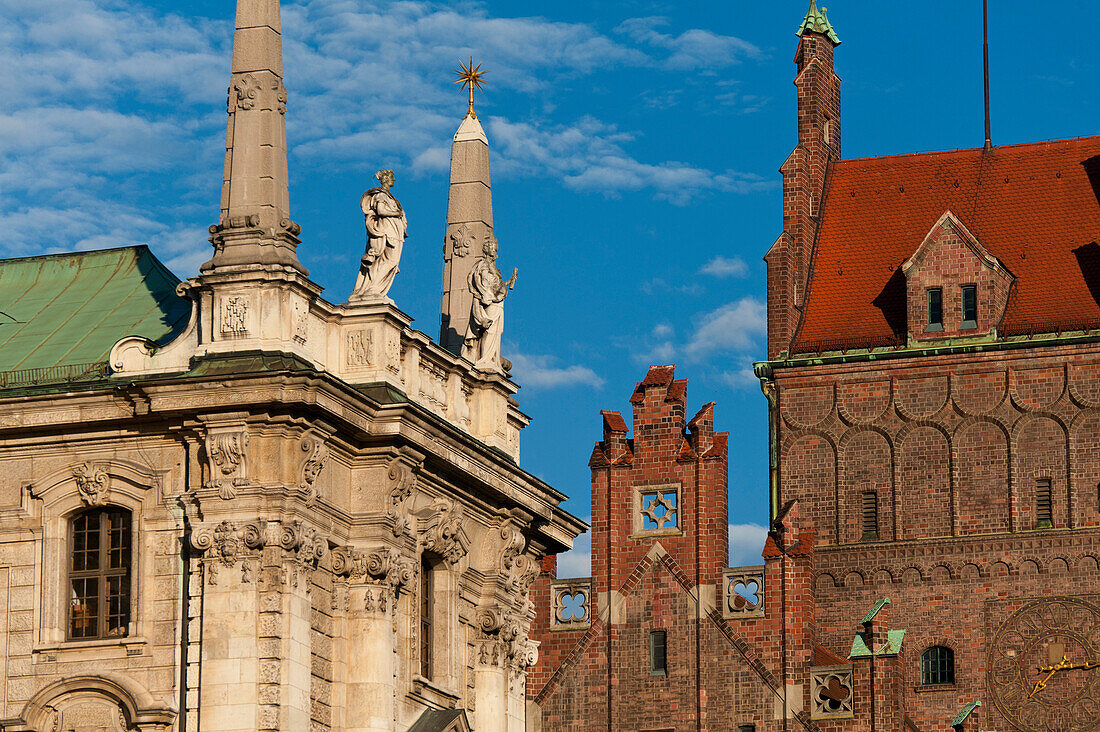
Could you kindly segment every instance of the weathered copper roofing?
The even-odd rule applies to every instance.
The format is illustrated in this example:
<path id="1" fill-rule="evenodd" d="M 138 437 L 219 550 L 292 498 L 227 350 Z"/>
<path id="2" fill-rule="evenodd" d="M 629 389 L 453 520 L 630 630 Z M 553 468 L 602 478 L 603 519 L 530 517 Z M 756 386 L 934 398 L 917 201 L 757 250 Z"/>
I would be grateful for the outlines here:
<path id="1" fill-rule="evenodd" d="M 941 215 L 949 208 L 983 245 L 1016 276 L 1004 318 L 997 332 L 1003 335 L 1062 332 L 1100 327 L 1100 138 L 1094 137 L 996 147 L 990 152 L 974 149 L 835 161 L 828 172 L 804 313 L 791 353 L 804 353 L 894 345 L 906 342 L 906 288 L 899 266 L 914 252 Z"/>
<path id="2" fill-rule="evenodd" d="M 185 326 L 190 314 L 190 304 L 174 292 L 179 280 L 143 246 L 0 260 L 0 375 L 14 372 L 101 375 L 112 345 L 125 336 L 138 335 L 157 342 L 167 341 Z"/>
<path id="3" fill-rule="evenodd" d="M 807 32 L 812 32 L 822 34 L 835 45 L 839 45 L 841 43 L 826 15 L 827 8 L 823 7 L 819 10 L 816 5 L 816 0 L 811 0 L 808 12 L 800 25 L 796 35 L 801 36 Z"/>

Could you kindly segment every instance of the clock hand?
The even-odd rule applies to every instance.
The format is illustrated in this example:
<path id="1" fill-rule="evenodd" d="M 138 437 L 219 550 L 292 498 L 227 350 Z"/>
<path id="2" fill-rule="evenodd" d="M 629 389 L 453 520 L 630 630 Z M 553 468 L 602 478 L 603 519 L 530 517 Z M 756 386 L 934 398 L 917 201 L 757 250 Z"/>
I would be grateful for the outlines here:
<path id="1" fill-rule="evenodd" d="M 1066 656 L 1064 654 L 1062 658 L 1056 665 L 1038 667 L 1039 672 L 1048 672 L 1046 677 L 1041 680 L 1036 682 L 1028 698 L 1032 698 L 1046 687 L 1046 683 L 1059 671 L 1064 669 L 1069 666 Z"/>

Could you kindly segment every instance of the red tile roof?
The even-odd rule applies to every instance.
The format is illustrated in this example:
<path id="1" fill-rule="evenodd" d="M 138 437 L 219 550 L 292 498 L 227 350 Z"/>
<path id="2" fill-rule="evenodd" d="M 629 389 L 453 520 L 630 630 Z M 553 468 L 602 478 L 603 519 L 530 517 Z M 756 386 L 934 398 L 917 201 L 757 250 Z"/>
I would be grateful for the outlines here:
<path id="1" fill-rule="evenodd" d="M 950 209 L 989 251 L 1017 277 L 1000 331 L 1004 334 L 1042 333 L 1100 327 L 1100 138 L 1096 137 L 998 147 L 988 154 L 976 149 L 835 161 L 829 171 L 803 318 L 791 352 L 797 353 L 889 345 L 905 338 L 905 281 L 899 266 L 913 253 L 944 211 Z"/>

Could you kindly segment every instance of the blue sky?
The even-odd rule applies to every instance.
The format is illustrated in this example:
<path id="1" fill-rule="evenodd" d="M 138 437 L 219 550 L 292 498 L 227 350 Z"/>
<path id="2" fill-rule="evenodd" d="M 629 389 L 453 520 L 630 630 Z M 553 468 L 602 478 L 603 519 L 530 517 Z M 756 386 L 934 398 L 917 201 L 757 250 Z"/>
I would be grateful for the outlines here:
<path id="1" fill-rule="evenodd" d="M 794 34 L 808 1 L 560 3 L 283 0 L 293 218 L 304 227 L 299 255 L 332 302 L 344 301 L 354 281 L 364 237 L 357 200 L 378 168 L 393 167 L 411 233 L 392 295 L 426 333 L 437 336 L 450 138 L 466 108 L 463 93 L 450 84 L 456 64 L 472 55 L 485 65 L 488 86 L 477 102 L 493 154 L 495 220 L 502 268 L 520 267 L 520 282 L 509 302 L 504 354 L 515 362 L 522 406 L 535 420 L 523 435 L 523 466 L 570 496 L 569 510 L 589 517 L 587 457 L 600 432 L 599 409 L 629 410 L 627 397 L 650 363 L 678 363 L 678 376 L 690 378 L 689 409 L 717 399 L 717 425 L 731 432 L 730 466 L 732 562 L 756 561 L 767 512 L 766 409 L 749 366 L 764 354 L 764 253 L 781 230 L 779 166 L 795 143 Z M 217 220 L 232 17 L 230 0 L 0 0 L 0 176 L 1 257 L 146 243 L 181 277 L 192 276 L 209 254 L 205 229 Z M 847 157 L 978 146 L 982 141 L 980 0 L 893 3 L 835 0 L 828 14 L 843 42 L 835 57 L 843 85 L 843 149 Z M 990 0 L 993 142 L 1010 143 L 1096 134 L 1100 125 L 1092 6 L 1082 0 L 1052 4 Z M 584 542 L 564 570 L 586 573 Z"/>

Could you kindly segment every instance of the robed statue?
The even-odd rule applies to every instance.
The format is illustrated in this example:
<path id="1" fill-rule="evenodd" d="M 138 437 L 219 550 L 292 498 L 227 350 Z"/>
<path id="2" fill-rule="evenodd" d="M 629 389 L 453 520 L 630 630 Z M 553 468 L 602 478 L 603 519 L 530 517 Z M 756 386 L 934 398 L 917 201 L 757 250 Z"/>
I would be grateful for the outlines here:
<path id="1" fill-rule="evenodd" d="M 398 266 L 404 242 L 407 236 L 407 222 L 405 214 L 400 204 L 390 191 L 395 179 L 393 171 L 385 168 L 375 175 L 381 186 L 366 191 L 361 198 L 361 208 L 364 214 L 368 241 L 366 251 L 362 258 L 359 274 L 349 301 L 372 301 L 388 299 L 388 292 L 398 271 Z"/>
<path id="2" fill-rule="evenodd" d="M 483 247 L 484 254 L 474 265 L 469 275 L 468 282 L 473 298 L 470 318 L 461 355 L 475 364 L 475 368 L 484 371 L 501 372 L 501 342 L 504 319 L 503 301 L 514 287 L 518 276 L 518 269 L 514 269 L 510 279 L 505 282 L 496 264 L 497 250 L 497 241 L 491 234 Z"/>

